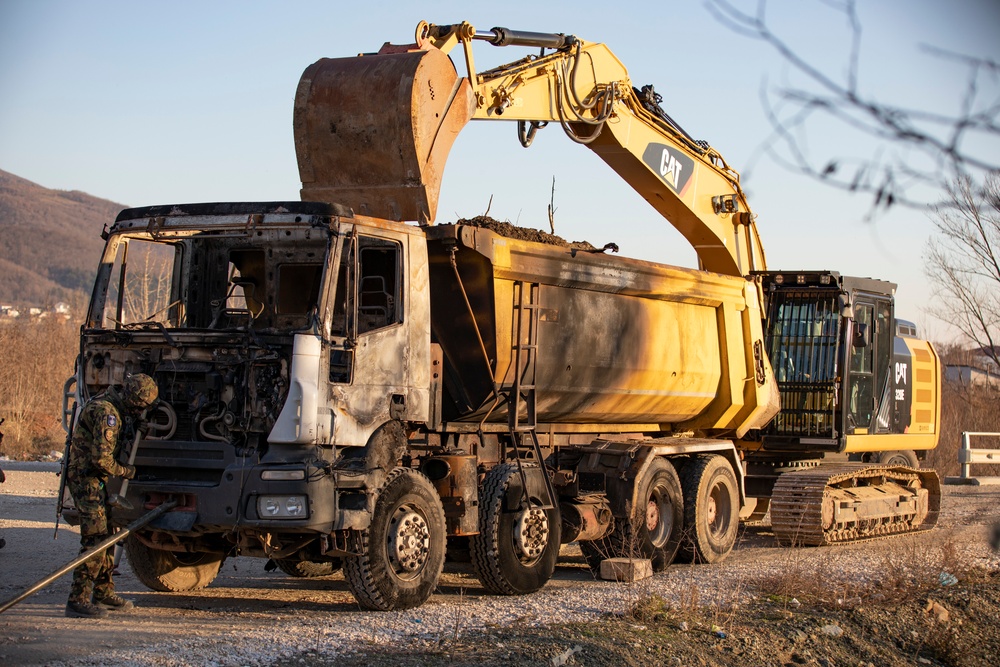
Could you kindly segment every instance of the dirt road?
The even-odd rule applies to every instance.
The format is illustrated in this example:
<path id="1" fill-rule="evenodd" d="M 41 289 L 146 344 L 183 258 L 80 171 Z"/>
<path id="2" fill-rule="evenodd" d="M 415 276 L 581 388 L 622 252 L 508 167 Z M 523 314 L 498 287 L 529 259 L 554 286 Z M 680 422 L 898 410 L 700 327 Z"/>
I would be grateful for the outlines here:
<path id="1" fill-rule="evenodd" d="M 625 612 L 641 599 L 658 596 L 664 600 L 731 610 L 760 597 L 748 583 L 792 572 L 828 572 L 831 581 L 842 579 L 845 592 L 877 582 L 892 568 L 947 567 L 948 562 L 980 565 L 995 571 L 1000 563 L 987 544 L 987 531 L 1000 513 L 1000 487 L 946 487 L 939 528 L 918 535 L 835 548 L 790 550 L 777 548 L 767 527 L 744 529 L 739 545 L 726 562 L 711 566 L 675 565 L 650 580 L 627 586 L 593 580 L 574 545 L 566 546 L 554 580 L 537 594 L 516 598 L 486 596 L 469 570 L 448 571 L 438 593 L 419 610 L 380 614 L 359 611 L 340 574 L 320 579 L 292 579 L 278 571 L 266 573 L 261 559 L 229 558 L 213 585 L 202 591 L 180 594 L 154 593 L 143 588 L 125 564 L 116 580 L 120 592 L 137 603 L 134 611 L 98 620 L 66 619 L 63 613 L 70 582 L 68 575 L 0 616 L 0 665 L 228 665 L 329 664 L 328 659 L 378 665 L 362 657 L 368 653 L 388 655 L 421 646 L 439 646 L 444 639 L 456 641 L 483 628 L 519 628 L 526 634 L 536 634 L 553 624 L 591 622 Z M 55 464 L 2 462 L 8 481 L 0 487 L 0 533 L 8 543 L 0 552 L 0 600 L 8 600 L 78 554 L 78 532 L 64 525 L 52 540 L 57 480 Z M 557 657 L 542 653 L 536 656 L 542 665 Z M 574 664 L 596 664 L 580 658 Z"/>

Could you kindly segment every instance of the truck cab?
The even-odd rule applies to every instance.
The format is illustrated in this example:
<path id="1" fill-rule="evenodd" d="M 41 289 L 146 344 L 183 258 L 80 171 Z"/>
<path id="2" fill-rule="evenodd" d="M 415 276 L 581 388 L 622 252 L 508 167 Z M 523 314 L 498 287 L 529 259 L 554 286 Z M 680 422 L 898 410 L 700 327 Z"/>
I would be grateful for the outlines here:
<path id="1" fill-rule="evenodd" d="M 138 474 L 127 490 L 135 518 L 167 497 L 181 498 L 181 506 L 136 535 L 134 548 L 221 557 L 235 550 L 280 558 L 294 543 L 342 528 L 367 526 L 363 475 L 355 486 L 341 480 L 339 496 L 331 469 L 365 446 L 391 420 L 426 421 L 430 414 L 430 328 L 426 298 L 411 298 L 409 290 L 426 286 L 427 263 L 422 231 L 413 226 L 357 217 L 342 206 L 305 202 L 160 206 L 125 210 L 105 233 L 106 243 L 84 328 L 77 372 L 78 405 L 132 373 L 149 373 L 159 384 L 161 401 L 135 451 L 121 454 L 132 458 Z"/>

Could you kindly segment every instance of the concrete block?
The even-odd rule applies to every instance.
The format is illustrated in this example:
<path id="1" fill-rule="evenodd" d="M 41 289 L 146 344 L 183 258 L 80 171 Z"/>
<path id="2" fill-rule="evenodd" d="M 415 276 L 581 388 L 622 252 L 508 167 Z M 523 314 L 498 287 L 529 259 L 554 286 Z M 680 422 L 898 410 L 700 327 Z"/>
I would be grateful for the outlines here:
<path id="1" fill-rule="evenodd" d="M 601 579 L 622 582 L 632 582 L 651 577 L 653 573 L 650 559 L 628 558 L 611 558 L 601 561 L 600 571 Z"/>
<path id="2" fill-rule="evenodd" d="M 944 478 L 944 483 L 950 485 L 962 485 L 989 486 L 1000 485 L 1000 477 L 993 476 L 991 477 L 968 477 L 966 478 L 954 476 L 949 476 Z"/>

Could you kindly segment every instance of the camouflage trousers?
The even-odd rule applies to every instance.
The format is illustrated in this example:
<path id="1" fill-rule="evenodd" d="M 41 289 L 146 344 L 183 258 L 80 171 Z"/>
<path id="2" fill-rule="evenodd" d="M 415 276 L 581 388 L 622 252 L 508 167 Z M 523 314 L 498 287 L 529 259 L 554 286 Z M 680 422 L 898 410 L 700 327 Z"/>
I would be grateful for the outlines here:
<path id="1" fill-rule="evenodd" d="M 110 536 L 108 521 L 107 494 L 103 480 L 93 477 L 76 477 L 69 474 L 67 482 L 76 507 L 80 515 L 81 545 L 80 553 L 92 548 Z M 74 569 L 69 601 L 81 603 L 90 602 L 91 598 L 102 599 L 114 594 L 114 584 L 112 580 L 113 565 L 113 547 L 79 565 Z"/>

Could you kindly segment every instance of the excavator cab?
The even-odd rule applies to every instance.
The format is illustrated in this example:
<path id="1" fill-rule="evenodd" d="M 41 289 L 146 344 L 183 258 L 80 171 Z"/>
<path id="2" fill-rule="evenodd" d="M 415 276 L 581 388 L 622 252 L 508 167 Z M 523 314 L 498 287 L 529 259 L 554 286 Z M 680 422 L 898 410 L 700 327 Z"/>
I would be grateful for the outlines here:
<path id="1" fill-rule="evenodd" d="M 761 274 L 768 301 L 765 340 L 768 355 L 773 365 L 781 399 L 781 411 L 759 435 L 763 450 L 790 452 L 834 452 L 869 451 L 894 448 L 877 437 L 895 434 L 929 436 L 910 439 L 908 449 L 928 449 L 936 445 L 936 391 L 926 391 L 913 383 L 926 382 L 929 390 L 938 376 L 935 353 L 929 344 L 912 336 L 898 336 L 894 312 L 895 284 L 875 279 L 846 277 L 834 272 L 769 272 Z"/>

